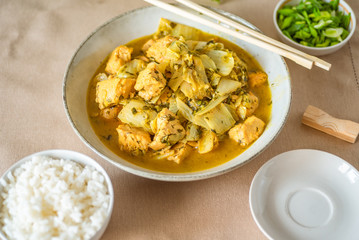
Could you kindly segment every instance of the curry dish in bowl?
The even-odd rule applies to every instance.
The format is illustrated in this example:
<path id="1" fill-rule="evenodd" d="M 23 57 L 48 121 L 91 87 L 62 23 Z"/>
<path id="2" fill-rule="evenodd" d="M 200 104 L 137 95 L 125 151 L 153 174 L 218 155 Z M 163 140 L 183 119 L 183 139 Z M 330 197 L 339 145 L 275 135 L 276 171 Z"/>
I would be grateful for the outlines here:
<path id="1" fill-rule="evenodd" d="M 156 171 L 179 173 L 200 171 L 220 165 L 238 156 L 260 137 L 271 118 L 272 100 L 267 74 L 251 55 L 238 46 L 220 37 L 205 33 L 197 29 L 162 18 L 157 30 L 154 34 L 136 39 L 115 48 L 99 67 L 89 85 L 87 99 L 87 109 L 90 122 L 96 134 L 109 149 L 122 158 L 140 167 Z"/>

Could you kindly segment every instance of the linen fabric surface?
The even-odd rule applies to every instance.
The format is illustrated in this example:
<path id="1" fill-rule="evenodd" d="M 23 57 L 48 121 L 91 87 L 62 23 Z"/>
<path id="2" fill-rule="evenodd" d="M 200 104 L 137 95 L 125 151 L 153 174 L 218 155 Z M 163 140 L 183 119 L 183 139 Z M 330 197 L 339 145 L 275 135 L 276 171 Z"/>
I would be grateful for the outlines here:
<path id="1" fill-rule="evenodd" d="M 292 83 L 292 104 L 288 119 L 282 131 L 272 144 L 262 153 L 247 164 L 227 174 L 201 181 L 177 183 L 155 181 L 135 176 L 114 167 L 85 146 L 69 124 L 63 107 L 62 94 L 63 75 L 72 56 L 79 45 L 93 30 L 112 18 L 122 13 L 148 5 L 142 0 L 64 0 L 58 1 L 36 0 L 0 0 L 0 153 L 1 157 L 0 174 L 4 173 L 12 164 L 29 154 L 48 149 L 66 149 L 81 152 L 93 158 L 101 164 L 111 177 L 115 193 L 115 203 L 112 218 L 102 239 L 266 239 L 254 222 L 249 209 L 249 190 L 252 179 L 257 171 L 266 161 L 283 152 L 296 149 L 316 149 L 335 154 L 359 169 L 359 141 L 351 144 L 301 124 L 302 115 L 308 105 L 313 105 L 324 110 L 333 116 L 359 122 L 359 31 L 358 26 L 353 38 L 338 52 L 320 58 L 332 63 L 332 69 L 328 72 L 317 67 L 308 70 L 287 59 Z M 209 0 L 201 0 L 200 3 L 225 10 L 246 19 L 271 37 L 278 39 L 272 20 L 272 16 L 276 1 L 272 0 L 222 0 L 221 5 Z M 349 0 L 347 1 L 359 18 L 359 1 Z"/>

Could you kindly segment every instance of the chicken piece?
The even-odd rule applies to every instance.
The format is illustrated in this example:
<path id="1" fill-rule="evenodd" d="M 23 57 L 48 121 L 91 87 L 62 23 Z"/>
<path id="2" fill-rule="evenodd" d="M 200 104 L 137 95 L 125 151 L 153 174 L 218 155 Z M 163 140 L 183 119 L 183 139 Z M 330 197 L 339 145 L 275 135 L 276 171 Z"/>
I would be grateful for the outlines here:
<path id="1" fill-rule="evenodd" d="M 183 142 L 178 142 L 178 143 L 171 147 L 170 146 L 160 150 L 152 153 L 153 158 L 159 160 L 166 159 L 170 161 L 172 161 L 178 164 L 180 164 L 182 161 L 184 159 L 189 155 L 192 150 L 192 147 L 189 145 Z"/>
<path id="2" fill-rule="evenodd" d="M 120 97 L 127 98 L 135 94 L 134 86 L 136 82 L 136 80 L 132 78 L 121 79 L 112 75 L 110 75 L 110 77 L 106 80 L 101 81 L 97 83 L 96 90 L 96 102 L 99 103 L 99 108 L 102 109 L 115 105 L 117 105 L 119 102 Z"/>
<path id="3" fill-rule="evenodd" d="M 146 63 L 149 63 L 150 61 L 146 56 L 142 55 L 138 56 L 135 58 L 143 61 Z"/>
<path id="4" fill-rule="evenodd" d="M 103 109 L 110 106 L 117 105 L 119 101 L 119 97 L 117 94 L 117 90 L 119 85 L 120 79 L 116 78 L 116 79 L 111 78 L 113 79 L 109 79 L 98 82 L 96 86 L 96 97 L 95 101 L 99 104 L 99 109 Z"/>
<path id="5" fill-rule="evenodd" d="M 167 60 L 167 47 L 174 41 L 178 39 L 172 36 L 167 36 L 157 40 L 157 41 L 150 46 L 146 52 L 146 56 L 150 58 L 153 58 L 156 62 L 161 63 Z"/>
<path id="6" fill-rule="evenodd" d="M 257 97 L 251 92 L 248 93 L 243 95 L 241 99 L 240 97 L 237 101 L 240 101 L 239 105 L 237 102 L 238 108 L 237 106 L 236 111 L 238 115 L 242 119 L 244 120 L 247 117 L 251 116 L 259 106 L 259 101 Z"/>
<path id="7" fill-rule="evenodd" d="M 122 46 L 118 46 L 111 54 L 105 68 L 105 71 L 110 74 L 116 74 L 117 72 L 120 68 L 122 66 L 127 62 L 129 62 L 131 59 L 131 55 L 133 51 L 133 48 L 129 48 L 126 46 L 120 45 Z"/>
<path id="8" fill-rule="evenodd" d="M 147 101 L 159 95 L 162 91 L 166 85 L 166 80 L 163 75 L 158 69 L 158 68 L 157 64 L 152 62 L 152 63 L 148 64 L 146 68 L 140 72 L 136 81 L 136 83 L 134 87 L 138 92 L 139 90 L 139 96 L 143 98 L 143 99 Z"/>
<path id="9" fill-rule="evenodd" d="M 231 129 L 230 129 L 228 133 L 230 138 L 239 143 L 241 147 L 246 147 L 257 139 L 259 138 L 259 137 L 263 132 L 265 125 L 265 123 L 260 119 L 255 116 L 251 116 L 245 120 L 244 123 L 238 124 Z"/>
<path id="10" fill-rule="evenodd" d="M 100 73 L 96 75 L 94 79 L 95 82 L 98 82 L 103 81 L 108 79 L 107 75 L 104 73 Z"/>
<path id="11" fill-rule="evenodd" d="M 135 155 L 146 152 L 151 141 L 151 138 L 149 133 L 145 131 L 140 128 L 134 127 L 132 127 L 128 125 L 120 124 L 116 129 L 118 133 L 118 142 L 120 146 L 121 150 L 125 151 L 130 152 Z"/>
<path id="12" fill-rule="evenodd" d="M 144 52 L 146 52 L 155 42 L 155 40 L 151 39 L 149 40 L 142 46 L 141 50 Z"/>
<path id="13" fill-rule="evenodd" d="M 134 78 L 122 78 L 121 80 L 120 78 L 119 85 L 117 91 L 117 95 L 124 98 L 131 98 L 134 96 L 135 92 L 135 91 L 134 87 L 136 83 L 136 79 Z M 113 79 L 111 77 L 111 75 L 109 79 Z M 115 76 L 114 78 L 116 78 Z"/>
<path id="14" fill-rule="evenodd" d="M 167 158 L 168 160 L 173 161 L 178 164 L 180 164 L 182 160 L 188 156 L 191 151 L 191 147 L 185 143 L 181 142 L 179 142 L 170 149 L 170 154 Z"/>
<path id="15" fill-rule="evenodd" d="M 157 116 L 153 124 L 153 129 L 155 133 L 154 140 L 150 143 L 150 147 L 154 150 L 159 150 L 176 143 L 185 137 L 186 133 L 177 116 L 168 109 L 164 108 Z"/>
<path id="16" fill-rule="evenodd" d="M 250 87 L 253 88 L 257 87 L 264 84 L 268 80 L 268 76 L 265 72 L 261 71 L 255 71 L 257 72 L 252 72 L 248 74 L 248 82 Z"/>
<path id="17" fill-rule="evenodd" d="M 197 148 L 198 146 L 198 142 L 196 141 L 188 141 L 187 144 L 192 147 Z"/>
<path id="18" fill-rule="evenodd" d="M 172 95 L 173 91 L 171 89 L 167 88 L 165 88 L 158 100 L 157 99 L 156 104 L 163 105 L 169 105 L 170 103 L 170 99 Z"/>
<path id="19" fill-rule="evenodd" d="M 120 111 L 122 107 L 123 106 L 118 105 L 116 106 L 108 107 L 101 110 L 100 114 L 103 118 L 108 120 L 115 119 L 117 118 L 118 114 Z"/>

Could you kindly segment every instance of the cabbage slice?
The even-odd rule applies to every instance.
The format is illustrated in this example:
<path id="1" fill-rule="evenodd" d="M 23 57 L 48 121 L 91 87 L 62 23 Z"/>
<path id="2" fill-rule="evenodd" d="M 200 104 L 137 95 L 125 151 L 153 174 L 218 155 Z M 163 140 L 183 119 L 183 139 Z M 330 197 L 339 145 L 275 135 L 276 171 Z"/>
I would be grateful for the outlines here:
<path id="1" fill-rule="evenodd" d="M 183 75 L 183 80 L 184 80 L 181 84 L 180 88 L 186 97 L 194 99 L 203 99 L 203 98 L 208 96 L 208 92 L 207 91 L 210 87 L 210 85 L 205 83 L 204 82 L 199 80 L 200 78 L 195 70 L 185 68 L 185 71 Z"/>
<path id="2" fill-rule="evenodd" d="M 219 83 L 216 90 L 216 93 L 221 96 L 227 95 L 235 91 L 242 86 L 242 83 L 238 81 L 222 78 L 222 79 Z"/>
<path id="3" fill-rule="evenodd" d="M 167 19 L 161 17 L 157 31 L 155 34 L 155 38 L 160 38 L 169 35 L 180 37 L 182 36 L 188 40 L 198 40 L 201 36 L 201 31 L 195 28 L 185 25 L 177 23 L 175 23 Z"/>
<path id="4" fill-rule="evenodd" d="M 182 66 L 176 71 L 175 71 L 168 83 L 168 86 L 174 91 L 176 91 L 182 83 L 184 79 L 183 76 L 183 66 Z"/>
<path id="5" fill-rule="evenodd" d="M 201 58 L 196 56 L 193 56 L 193 61 L 198 78 L 198 81 L 201 83 L 207 84 L 209 83 L 207 77 L 205 70 L 205 67 L 203 63 Z"/>
<path id="6" fill-rule="evenodd" d="M 177 114 L 178 110 L 179 110 L 177 104 L 176 99 L 172 97 L 171 96 L 169 103 L 169 110 L 175 114 Z"/>
<path id="7" fill-rule="evenodd" d="M 221 76 L 225 76 L 229 75 L 232 70 L 234 66 L 234 59 L 232 55 L 232 53 L 220 50 L 209 50 L 206 54 L 212 59 L 217 67 L 219 74 L 223 75 Z"/>
<path id="8" fill-rule="evenodd" d="M 172 42 L 167 48 L 167 59 L 171 59 L 175 61 L 180 59 L 183 55 L 187 54 L 189 50 L 187 45 L 183 37 L 180 37 L 180 39 Z"/>
<path id="9" fill-rule="evenodd" d="M 118 115 L 118 118 L 123 122 L 135 127 L 140 127 L 144 129 L 144 130 L 153 134 L 153 133 L 152 129 L 150 125 L 152 121 L 156 118 L 157 114 L 156 110 L 151 109 L 150 105 L 146 104 L 144 101 L 137 99 L 132 99 L 124 106 Z"/>
<path id="10" fill-rule="evenodd" d="M 199 40 L 201 36 L 201 31 L 197 29 L 186 25 L 180 24 L 176 24 L 176 26 L 172 29 L 172 33 L 170 33 L 174 36 L 181 37 L 183 37 L 188 40 Z"/>
<path id="11" fill-rule="evenodd" d="M 240 120 L 240 119 L 236 112 L 236 108 L 234 106 L 224 103 L 224 105 L 231 114 L 233 118 L 236 122 Z"/>
<path id="12" fill-rule="evenodd" d="M 224 104 L 220 104 L 215 108 L 211 111 L 204 115 L 204 118 L 211 130 L 215 132 L 215 133 L 219 135 L 223 134 L 236 124 L 236 122 L 229 111 Z"/>
<path id="13" fill-rule="evenodd" d="M 211 69 L 216 70 L 217 68 L 214 62 L 209 56 L 205 54 L 202 54 L 199 56 L 202 61 L 203 64 L 206 69 Z"/>
<path id="14" fill-rule="evenodd" d="M 208 125 L 203 116 L 194 115 L 192 109 L 187 105 L 178 97 L 177 96 L 176 100 L 179 113 L 186 119 L 191 122 L 199 126 L 203 127 L 207 129 L 210 129 L 209 125 Z"/>
<path id="15" fill-rule="evenodd" d="M 178 110 L 184 118 L 185 118 L 192 123 L 194 118 L 192 109 L 188 106 L 178 97 L 176 99 Z"/>
<path id="16" fill-rule="evenodd" d="M 170 20 L 163 18 L 161 18 L 159 23 L 158 28 L 154 36 L 157 39 L 171 34 L 173 27 L 173 22 L 170 21 Z"/>
<path id="17" fill-rule="evenodd" d="M 218 96 L 214 98 L 202 109 L 195 114 L 197 115 L 201 115 L 206 113 L 210 111 L 216 107 L 220 104 L 221 104 L 223 100 L 225 100 L 228 96 L 229 95 L 224 96 L 223 94 L 222 96 Z"/>
<path id="18" fill-rule="evenodd" d="M 216 134 L 209 130 L 205 130 L 202 135 L 201 139 L 198 142 L 198 152 L 201 154 L 207 153 L 213 150 L 218 144 L 218 138 L 216 135 Z"/>
<path id="19" fill-rule="evenodd" d="M 188 141 L 198 141 L 200 138 L 201 134 L 201 130 L 199 126 L 192 123 L 191 123 L 187 125 L 186 130 L 187 134 L 185 140 Z"/>
<path id="20" fill-rule="evenodd" d="M 138 73 L 144 69 L 146 68 L 146 63 L 142 60 L 138 59 L 134 59 L 129 62 L 126 63 L 122 66 L 121 67 L 117 73 L 117 76 L 120 78 L 137 78 Z"/>
<path id="21" fill-rule="evenodd" d="M 205 115 L 195 115 L 193 119 L 193 123 L 202 127 L 208 130 L 211 130 L 210 126 L 207 123 L 205 119 Z"/>

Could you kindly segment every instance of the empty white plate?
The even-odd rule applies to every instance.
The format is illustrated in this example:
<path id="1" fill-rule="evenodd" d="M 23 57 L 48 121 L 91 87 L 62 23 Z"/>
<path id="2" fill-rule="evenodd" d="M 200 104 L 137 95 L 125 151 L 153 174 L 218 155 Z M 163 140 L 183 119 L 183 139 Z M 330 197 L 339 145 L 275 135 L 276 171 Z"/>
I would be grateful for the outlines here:
<path id="1" fill-rule="evenodd" d="M 315 240 L 359 239 L 359 172 L 347 162 L 336 156 L 322 151 L 305 149 L 286 152 L 275 157 L 262 166 L 256 174 L 251 185 L 249 197 L 251 211 L 255 221 L 261 230 L 268 238 L 279 240 L 294 240 L 298 239 Z"/>

